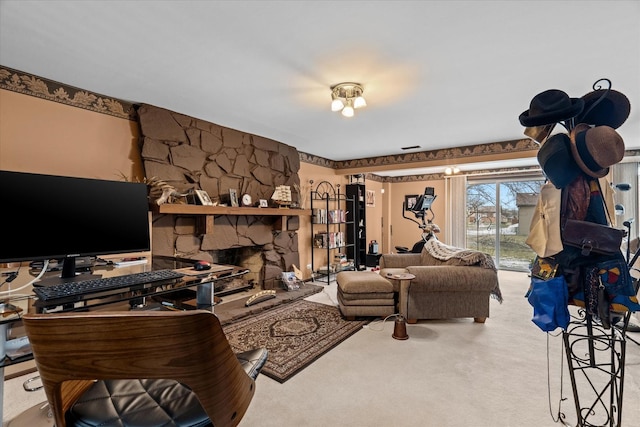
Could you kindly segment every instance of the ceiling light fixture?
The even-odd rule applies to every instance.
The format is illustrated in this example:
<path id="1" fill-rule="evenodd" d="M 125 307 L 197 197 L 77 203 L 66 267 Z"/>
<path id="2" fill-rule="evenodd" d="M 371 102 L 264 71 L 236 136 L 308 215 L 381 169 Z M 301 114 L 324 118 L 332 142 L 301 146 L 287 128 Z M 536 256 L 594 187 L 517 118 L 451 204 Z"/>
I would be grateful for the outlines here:
<path id="1" fill-rule="evenodd" d="M 366 101 L 363 96 L 363 88 L 361 84 L 357 83 L 340 83 L 331 87 L 332 95 L 331 110 L 335 112 L 337 111 L 341 111 L 343 116 L 348 117 L 353 117 L 355 109 L 361 108 L 367 106 Z"/>
<path id="2" fill-rule="evenodd" d="M 452 167 L 447 167 L 444 172 L 446 175 L 450 175 L 459 173 L 460 171 L 460 169 L 456 166 Z"/>

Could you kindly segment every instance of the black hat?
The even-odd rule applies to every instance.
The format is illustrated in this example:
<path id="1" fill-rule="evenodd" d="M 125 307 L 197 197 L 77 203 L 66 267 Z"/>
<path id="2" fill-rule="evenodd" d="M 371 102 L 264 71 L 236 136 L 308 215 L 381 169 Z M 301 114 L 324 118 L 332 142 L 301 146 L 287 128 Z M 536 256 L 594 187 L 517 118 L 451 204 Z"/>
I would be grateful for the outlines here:
<path id="1" fill-rule="evenodd" d="M 538 152 L 537 156 L 538 162 L 549 180 L 558 189 L 562 189 L 572 182 L 581 172 L 579 167 L 573 158 L 570 146 L 571 142 L 569 136 L 565 133 L 561 133 L 552 136 L 542 145 Z"/>
<path id="2" fill-rule="evenodd" d="M 621 161 L 624 157 L 625 147 L 622 137 L 612 128 L 608 126 L 602 126 L 592 127 L 586 124 L 580 123 L 572 130 L 570 137 L 571 144 L 570 145 L 574 159 L 580 168 L 588 175 L 597 178 L 605 177 L 609 172 L 609 167 Z"/>
<path id="3" fill-rule="evenodd" d="M 524 111 L 519 117 L 520 123 L 526 127 L 532 127 L 550 124 L 570 119 L 578 115 L 583 110 L 584 104 L 584 100 L 580 98 L 570 98 L 565 92 L 555 89 L 550 89 L 536 95 L 531 101 L 529 110 Z"/>
<path id="4" fill-rule="evenodd" d="M 623 94 L 614 90 L 598 89 L 587 94 L 582 97 L 585 103 L 583 111 L 579 115 L 576 120 L 577 123 L 584 123 L 597 126 L 605 125 L 615 129 L 621 126 L 626 120 L 630 113 L 630 103 L 628 98 Z"/>

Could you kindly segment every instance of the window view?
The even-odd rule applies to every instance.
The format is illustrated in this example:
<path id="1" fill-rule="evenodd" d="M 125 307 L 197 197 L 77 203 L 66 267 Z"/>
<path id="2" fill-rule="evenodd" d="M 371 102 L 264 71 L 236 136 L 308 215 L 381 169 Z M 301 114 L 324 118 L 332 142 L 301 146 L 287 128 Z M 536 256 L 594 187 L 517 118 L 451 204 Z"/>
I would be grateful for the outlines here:
<path id="1" fill-rule="evenodd" d="M 543 179 L 530 180 L 525 180 L 470 182 L 467 186 L 467 215 L 466 226 L 467 248 L 476 249 L 491 254 L 496 262 L 498 269 L 528 271 L 530 263 L 536 255 L 525 242 L 528 234 L 529 226 L 535 208 L 540 187 L 545 183 Z"/>

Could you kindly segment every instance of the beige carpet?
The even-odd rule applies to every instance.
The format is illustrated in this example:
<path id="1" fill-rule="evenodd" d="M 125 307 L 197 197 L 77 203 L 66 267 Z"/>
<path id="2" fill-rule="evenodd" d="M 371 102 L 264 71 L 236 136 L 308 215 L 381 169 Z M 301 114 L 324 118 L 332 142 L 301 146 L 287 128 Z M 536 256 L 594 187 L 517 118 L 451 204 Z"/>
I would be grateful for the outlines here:
<path id="1" fill-rule="evenodd" d="M 263 375 L 258 376 L 255 395 L 240 427 L 350 426 L 383 427 L 393 426 L 414 427 L 532 427 L 557 426 L 550 413 L 547 386 L 547 338 L 549 339 L 551 398 L 554 416 L 558 410 L 561 367 L 565 366 L 562 410 L 569 425 L 576 425 L 570 381 L 562 355 L 561 336 L 546 335 L 531 322 L 532 310 L 524 297 L 529 281 L 526 274 L 500 270 L 499 275 L 504 304 L 491 299 L 491 316 L 485 324 L 477 324 L 468 319 L 444 321 L 421 321 L 415 325 L 407 325 L 408 340 L 400 341 L 392 339 L 393 319 L 383 322 L 373 322 L 335 347 L 283 384 Z M 634 426 L 640 419 L 640 346 L 628 341 L 622 426 Z M 43 392 L 27 393 L 22 390 L 22 378 L 5 382 L 4 420 L 45 399 Z M 307 299 L 336 306 L 334 283 Z M 640 340 L 640 333 L 633 333 L 633 337 Z"/>
<path id="2" fill-rule="evenodd" d="M 337 345 L 361 329 L 368 321 L 345 321 L 336 307 L 314 302 L 300 300 L 274 308 L 259 314 L 231 323 L 223 328 L 233 350 L 237 353 L 261 347 L 268 348 L 269 356 L 261 373 L 281 383 L 286 381 Z"/>

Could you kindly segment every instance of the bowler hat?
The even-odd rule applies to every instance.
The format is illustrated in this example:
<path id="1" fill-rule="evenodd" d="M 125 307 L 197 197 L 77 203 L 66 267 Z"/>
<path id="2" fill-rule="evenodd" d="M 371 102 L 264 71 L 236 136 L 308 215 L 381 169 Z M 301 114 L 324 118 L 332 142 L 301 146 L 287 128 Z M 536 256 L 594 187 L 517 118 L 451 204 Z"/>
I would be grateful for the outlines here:
<path id="1" fill-rule="evenodd" d="M 578 115 L 583 109 L 585 101 L 580 98 L 571 98 L 563 91 L 555 89 L 550 89 L 536 95 L 531 101 L 529 110 L 524 111 L 519 117 L 520 123 L 526 127 L 532 127 L 550 124 L 570 119 Z"/>
<path id="2" fill-rule="evenodd" d="M 576 119 L 576 123 L 584 123 L 597 126 L 605 125 L 615 129 L 621 126 L 626 120 L 630 113 L 630 103 L 628 98 L 623 94 L 614 90 L 598 89 L 587 94 L 582 97 L 584 101 L 584 109 Z"/>
<path id="3" fill-rule="evenodd" d="M 570 146 L 571 142 L 569 136 L 565 133 L 560 133 L 550 137 L 540 148 L 537 155 L 538 162 L 550 182 L 558 189 L 562 189 L 572 182 L 577 176 L 581 174 L 581 170 L 573 158 Z"/>
<path id="4" fill-rule="evenodd" d="M 613 165 L 623 160 L 625 148 L 623 139 L 612 127 L 606 126 L 600 126 L 592 127 L 587 124 L 579 123 L 572 131 L 570 135 L 570 145 L 574 160 L 582 170 L 588 175 L 597 178 L 605 177 L 609 172 L 609 166 Z"/>

